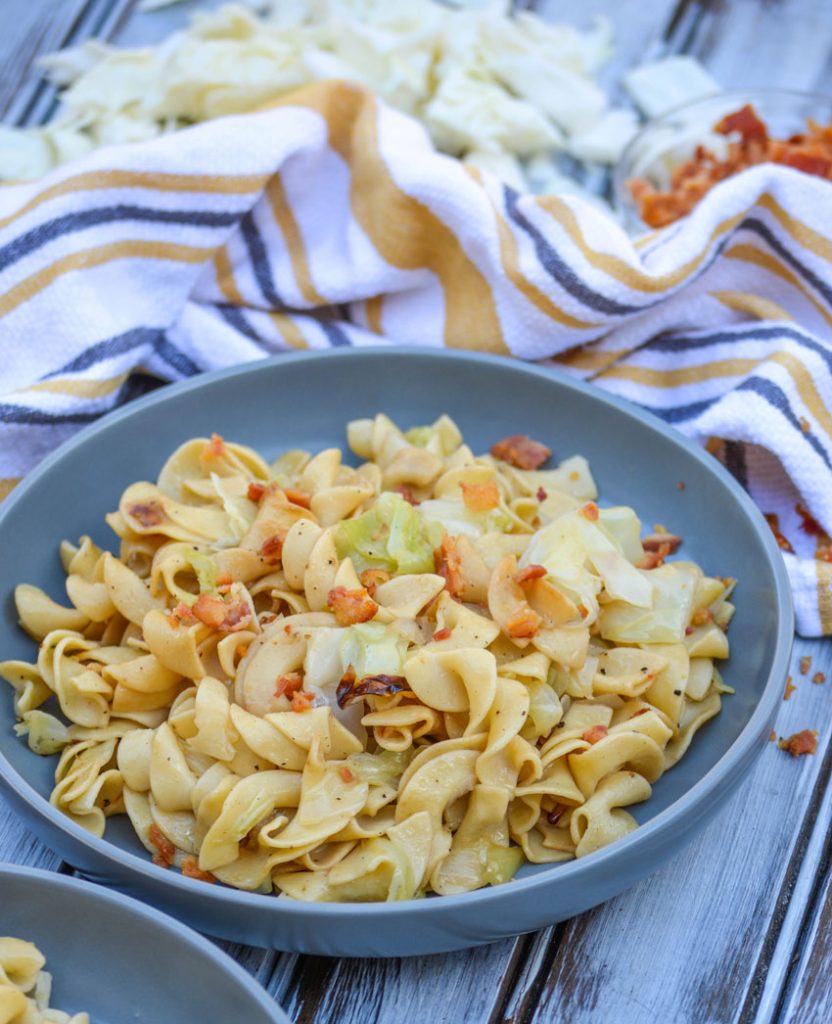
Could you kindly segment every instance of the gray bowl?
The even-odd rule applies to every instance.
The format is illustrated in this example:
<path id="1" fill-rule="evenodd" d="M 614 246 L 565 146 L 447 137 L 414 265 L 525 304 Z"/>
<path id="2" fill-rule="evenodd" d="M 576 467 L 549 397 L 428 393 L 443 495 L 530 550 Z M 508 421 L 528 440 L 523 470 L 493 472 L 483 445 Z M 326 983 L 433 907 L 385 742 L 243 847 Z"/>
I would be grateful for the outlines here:
<path id="1" fill-rule="evenodd" d="M 0 864 L 0 933 L 34 942 L 46 958 L 46 968 L 53 976 L 51 1007 L 73 1013 L 88 1011 L 92 1024 L 123 1024 L 127 1021 L 149 1024 L 182 1024 L 187 1021 L 221 1024 L 239 1020 L 251 1024 L 291 1024 L 288 1017 L 244 970 L 212 944 L 177 921 L 130 898 L 74 878 L 25 867 Z"/>
<path id="2" fill-rule="evenodd" d="M 0 700 L 0 779 L 12 804 L 35 833 L 85 874 L 164 908 L 202 931 L 257 945 L 328 955 L 387 956 L 432 953 L 484 943 L 563 920 L 612 897 L 651 872 L 693 837 L 742 779 L 767 740 L 782 693 L 793 634 L 791 597 L 783 560 L 768 527 L 748 496 L 714 459 L 655 418 L 622 401 L 538 367 L 489 356 L 407 349 L 366 349 L 283 356 L 200 377 L 150 395 L 90 427 L 49 457 L 3 504 L 0 513 L 0 563 L 3 567 L 3 618 L 0 627 L 1 656 L 32 659 L 33 645 L 18 628 L 10 592 L 17 581 L 36 583 L 57 598 L 63 595 L 63 575 L 57 555 L 58 540 L 89 532 L 97 542 L 111 546 L 113 538 L 103 520 L 129 482 L 154 478 L 167 454 L 187 437 L 215 432 L 258 448 L 269 458 L 290 447 L 345 446 L 345 423 L 382 410 L 405 426 L 428 422 L 444 411 L 454 416 L 475 451 L 509 433 L 524 432 L 551 445 L 557 459 L 579 452 L 589 457 L 604 502 L 632 504 L 648 526 L 660 521 L 684 537 L 683 552 L 710 573 L 739 577 L 738 610 L 730 631 L 734 655 L 724 674 L 738 692 L 723 702 L 723 712 L 702 729 L 680 764 L 660 779 L 650 800 L 634 809 L 641 827 L 624 839 L 581 860 L 550 866 L 525 866 L 511 883 L 463 895 L 387 904 L 309 904 L 211 886 L 153 866 L 125 819 L 109 819 L 106 839 L 93 838 L 48 803 L 55 760 L 36 757 L 12 732 L 12 696 Z"/>

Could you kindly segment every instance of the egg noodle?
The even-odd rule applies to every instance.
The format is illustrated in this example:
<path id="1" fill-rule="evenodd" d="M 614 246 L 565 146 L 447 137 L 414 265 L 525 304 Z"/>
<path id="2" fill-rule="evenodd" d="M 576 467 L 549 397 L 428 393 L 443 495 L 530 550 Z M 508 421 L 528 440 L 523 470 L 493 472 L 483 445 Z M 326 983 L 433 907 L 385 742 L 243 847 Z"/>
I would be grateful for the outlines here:
<path id="1" fill-rule="evenodd" d="M 52 981 L 50 974 L 43 969 L 47 960 L 33 943 L 16 938 L 0 936 L 0 1024 L 90 1024 L 87 1012 L 71 1015 L 49 1007 Z"/>
<path id="2" fill-rule="evenodd" d="M 697 728 L 718 713 L 724 685 L 713 661 L 727 657 L 733 581 L 710 578 L 692 561 L 665 561 L 681 541 L 660 527 L 642 540 L 640 521 L 630 507 L 599 508 L 588 463 L 578 455 L 544 471 L 549 449 L 520 435 L 496 443 L 488 456 L 475 456 L 450 418 L 402 432 L 389 418 L 381 415 L 348 424 L 348 444 L 363 464 L 347 467 L 339 449 L 287 452 L 270 465 L 250 448 L 215 437 L 188 440 L 169 457 L 156 482 L 131 484 L 107 521 L 122 541 L 118 558 L 86 538 L 60 545 L 71 607 L 61 607 L 35 586 L 20 585 L 15 594 L 21 625 L 41 643 L 36 663 L 5 661 L 0 673 L 15 688 L 16 728 L 37 754 L 60 754 L 51 802 L 99 837 L 109 816 L 124 813 L 156 862 L 202 880 L 307 900 L 392 900 L 465 892 L 510 879 L 523 862 L 546 863 L 584 856 L 634 830 L 636 821 L 623 807 L 648 799 L 653 783 L 684 754 Z M 54 697 L 69 726 L 40 707 Z"/>

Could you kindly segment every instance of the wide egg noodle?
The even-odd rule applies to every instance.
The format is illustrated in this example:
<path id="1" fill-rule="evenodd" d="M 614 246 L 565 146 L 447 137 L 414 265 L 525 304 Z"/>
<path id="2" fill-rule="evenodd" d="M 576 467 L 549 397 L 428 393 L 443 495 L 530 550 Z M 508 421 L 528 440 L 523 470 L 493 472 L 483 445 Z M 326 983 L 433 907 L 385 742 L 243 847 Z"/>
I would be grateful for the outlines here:
<path id="1" fill-rule="evenodd" d="M 381 414 L 347 425 L 348 444 L 363 463 L 354 469 L 338 447 L 312 453 L 290 450 L 270 464 L 251 448 L 214 437 L 188 440 L 171 455 L 156 481 L 132 483 L 107 521 L 119 539 L 117 555 L 84 537 L 60 545 L 70 607 L 23 583 L 15 590 L 20 625 L 39 643 L 36 659 L 0 662 L 0 675 L 13 689 L 17 733 L 38 755 L 57 756 L 52 804 L 100 837 L 110 816 L 125 813 L 155 864 L 199 879 L 302 900 L 377 901 L 459 893 L 508 881 L 524 862 L 550 863 L 590 854 L 638 827 L 627 808 L 649 798 L 652 787 L 681 757 L 729 692 L 715 665 L 726 656 L 735 582 L 705 575 L 696 563 L 647 558 L 636 513 L 623 506 L 601 509 L 587 460 L 574 454 L 554 468 L 523 469 L 472 451 L 449 416 L 405 431 Z"/>

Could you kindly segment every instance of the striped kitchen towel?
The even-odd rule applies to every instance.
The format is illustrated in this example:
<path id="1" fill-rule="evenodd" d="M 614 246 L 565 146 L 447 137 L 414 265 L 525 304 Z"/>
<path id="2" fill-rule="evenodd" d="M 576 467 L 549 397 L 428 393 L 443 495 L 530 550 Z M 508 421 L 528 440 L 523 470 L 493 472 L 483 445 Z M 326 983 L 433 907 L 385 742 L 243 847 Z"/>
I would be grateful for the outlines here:
<path id="1" fill-rule="evenodd" d="M 300 92 L 262 113 L 224 118 L 146 143 L 101 150 L 36 182 L 0 187 L 0 487 L 5 492 L 42 457 L 83 425 L 141 392 L 149 378 L 174 379 L 291 349 L 396 343 L 476 349 L 548 362 L 640 404 L 711 448 L 745 485 L 779 532 L 794 586 L 799 630 L 805 635 L 832 634 L 832 311 L 832 194 L 829 184 L 787 168 L 760 166 L 722 184 L 685 220 L 633 243 L 614 222 L 578 199 L 518 195 L 497 180 L 435 152 L 421 126 L 354 85 L 330 81 Z"/>

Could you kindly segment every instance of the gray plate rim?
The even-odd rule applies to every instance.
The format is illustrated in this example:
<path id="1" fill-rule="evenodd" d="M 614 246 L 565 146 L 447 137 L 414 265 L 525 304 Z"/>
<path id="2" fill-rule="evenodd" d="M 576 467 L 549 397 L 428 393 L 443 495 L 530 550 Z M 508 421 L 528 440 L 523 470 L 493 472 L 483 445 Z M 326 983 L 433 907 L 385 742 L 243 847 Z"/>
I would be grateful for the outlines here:
<path id="1" fill-rule="evenodd" d="M 786 678 L 794 631 L 794 615 L 791 588 L 783 556 L 761 512 L 734 478 L 713 456 L 656 416 L 622 398 L 549 368 L 507 357 L 467 351 L 403 346 L 389 347 L 345 348 L 287 353 L 200 374 L 162 388 L 96 420 L 47 456 L 0 504 L 0 532 L 9 511 L 64 455 L 108 430 L 109 426 L 217 380 L 232 380 L 276 366 L 338 358 L 407 360 L 412 357 L 500 365 L 530 374 L 583 394 L 602 405 L 624 412 L 654 430 L 668 434 L 725 487 L 755 525 L 769 559 L 777 598 L 778 626 L 775 650 L 762 696 L 743 730 L 714 766 L 679 799 L 625 837 L 587 857 L 555 865 L 559 880 L 578 882 L 588 863 L 595 870 L 611 864 L 625 851 L 647 842 L 657 833 L 661 833 L 715 791 L 756 746 L 782 695 L 782 680 Z M 399 916 L 404 908 L 416 917 L 436 913 L 436 899 L 386 903 L 310 903 L 205 884 L 171 872 L 162 872 L 148 860 L 89 834 L 54 807 L 12 768 L 8 760 L 0 753 L 0 776 L 43 817 L 87 847 L 154 882 L 227 908 L 271 907 L 274 913 L 314 917 L 325 911 L 335 917 L 383 918 Z M 448 910 L 460 905 L 486 904 L 504 889 L 499 885 L 461 894 L 441 897 L 441 905 Z M 547 885 L 554 876 L 551 868 L 510 882 L 512 893 L 529 892 Z"/>
<path id="2" fill-rule="evenodd" d="M 128 915 L 142 917 L 154 926 L 160 926 L 188 944 L 220 971 L 229 975 L 256 1000 L 267 1015 L 277 1024 L 288 1024 L 289 1018 L 267 992 L 240 964 L 188 925 L 162 911 L 118 891 L 93 882 L 39 868 L 0 861 L 0 881 L 19 878 L 28 881 L 35 879 L 37 884 L 59 888 L 76 893 L 87 905 L 91 899 L 97 899 L 114 906 Z"/>

